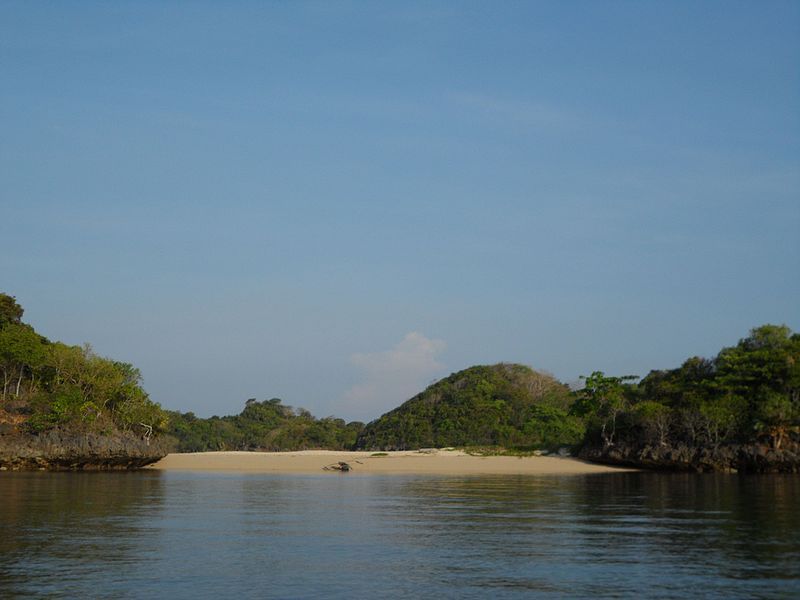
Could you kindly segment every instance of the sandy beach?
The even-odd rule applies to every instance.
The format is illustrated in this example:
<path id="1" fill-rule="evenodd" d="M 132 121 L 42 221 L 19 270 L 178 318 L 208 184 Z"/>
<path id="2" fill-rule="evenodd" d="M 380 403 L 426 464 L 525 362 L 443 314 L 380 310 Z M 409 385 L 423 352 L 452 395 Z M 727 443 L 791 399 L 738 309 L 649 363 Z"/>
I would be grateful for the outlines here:
<path id="1" fill-rule="evenodd" d="M 342 475 L 341 471 L 324 469 L 340 462 L 346 462 L 352 468 L 348 474 L 420 474 L 453 475 L 505 474 L 538 475 L 547 474 L 560 475 L 614 472 L 627 470 L 584 462 L 573 458 L 552 456 L 513 457 L 509 456 L 475 456 L 452 450 L 377 452 L 348 452 L 317 450 L 291 452 L 213 452 L 182 454 L 171 454 L 147 468 L 162 470 L 248 472 L 253 473 L 312 473 Z"/>

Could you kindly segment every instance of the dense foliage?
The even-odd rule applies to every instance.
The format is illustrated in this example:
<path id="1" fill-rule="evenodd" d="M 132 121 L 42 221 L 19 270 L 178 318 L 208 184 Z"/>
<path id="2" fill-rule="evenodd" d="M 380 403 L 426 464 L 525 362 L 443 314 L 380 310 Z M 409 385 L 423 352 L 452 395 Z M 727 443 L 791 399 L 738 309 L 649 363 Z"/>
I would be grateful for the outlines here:
<path id="1" fill-rule="evenodd" d="M 40 432 L 55 428 L 108 434 L 128 430 L 148 439 L 155 432 L 169 433 L 180 451 L 230 450 L 367 449 L 412 449 L 428 447 L 485 446 L 526 449 L 581 445 L 608 449 L 618 445 L 660 447 L 717 447 L 723 444 L 762 441 L 779 450 L 783 444 L 800 444 L 800 336 L 785 326 L 765 325 L 754 329 L 735 346 L 725 348 L 713 359 L 691 357 L 676 369 L 652 371 L 637 384 L 631 376 L 613 377 L 598 371 L 586 377 L 584 387 L 574 393 L 551 376 L 514 364 L 479 365 L 450 375 L 366 426 L 332 417 L 317 419 L 307 411 L 283 405 L 280 400 L 248 401 L 239 415 L 203 419 L 191 413 L 165 412 L 142 390 L 140 372 L 131 365 L 98 356 L 87 346 L 70 346 L 44 338 L 22 320 L 24 311 L 12 296 L 0 293 L 0 369 L 3 385 L 0 407 L 0 433 Z"/>
<path id="2" fill-rule="evenodd" d="M 147 438 L 167 425 L 167 415 L 158 405 L 150 400 L 140 385 L 141 375 L 132 365 L 97 356 L 89 346 L 71 346 L 48 340 L 22 321 L 24 311 L 10 295 L 0 294 L 0 369 L 3 379 L 2 403 L 0 407 L 0 423 L 7 430 L 35 433 L 58 427 L 75 430 L 111 433 L 118 431 L 132 431 Z"/>
<path id="3" fill-rule="evenodd" d="M 431 386 L 399 407 L 367 425 L 357 440 L 357 448 L 374 449 L 405 449 L 425 447 L 473 446 L 502 446 L 508 448 L 538 448 L 575 444 L 581 439 L 584 429 L 580 419 L 568 413 L 571 397 L 568 388 L 550 376 L 516 364 L 499 364 L 491 366 L 477 366 L 455 373 Z"/>
<path id="4" fill-rule="evenodd" d="M 578 393 L 572 412 L 585 419 L 588 425 L 587 443 L 608 447 L 621 442 L 662 446 L 715 446 L 723 443 L 765 441 L 779 449 L 788 435 L 800 433 L 800 336 L 784 326 L 766 325 L 753 330 L 735 346 L 723 349 L 714 359 L 690 358 L 677 369 L 651 371 L 638 385 L 626 384 L 624 378 L 608 377 L 598 371 L 587 378 L 585 388 Z"/>
<path id="5" fill-rule="evenodd" d="M 343 420 L 332 417 L 317 419 L 304 409 L 296 410 L 289 406 L 283 405 L 278 398 L 259 402 L 250 398 L 241 413 L 235 416 L 213 417 L 206 419 L 198 418 L 192 413 L 170 413 L 169 433 L 178 440 L 178 450 L 185 452 L 224 450 L 286 450 L 323 449 L 342 450 L 352 448 L 364 424 L 359 422 L 347 423 Z"/>
<path id="6" fill-rule="evenodd" d="M 502 446 L 508 448 L 550 448 L 559 446 L 596 445 L 606 448 L 621 444 L 669 446 L 712 447 L 727 443 L 766 442 L 779 449 L 787 438 L 800 435 L 800 336 L 784 326 L 766 325 L 755 329 L 735 346 L 723 349 L 714 359 L 692 357 L 677 369 L 651 371 L 639 384 L 633 376 L 612 377 L 598 371 L 586 377 L 584 388 L 572 393 L 556 380 L 519 365 L 501 365 L 475 367 L 453 374 L 367 426 L 356 441 L 359 448 L 392 449 L 452 446 Z"/>

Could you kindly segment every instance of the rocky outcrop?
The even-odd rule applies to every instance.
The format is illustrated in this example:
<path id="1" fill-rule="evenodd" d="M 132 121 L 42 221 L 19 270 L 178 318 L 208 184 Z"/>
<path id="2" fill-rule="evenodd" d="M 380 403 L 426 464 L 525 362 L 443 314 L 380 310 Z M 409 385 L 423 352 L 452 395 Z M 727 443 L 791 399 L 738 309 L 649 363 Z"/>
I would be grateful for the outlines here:
<path id="1" fill-rule="evenodd" d="M 20 434 L 0 435 L 0 470 L 116 470 L 137 469 L 155 462 L 167 454 L 168 449 L 162 440 L 150 440 L 149 446 L 144 440 L 128 433 L 116 433 L 109 435 L 102 435 L 90 433 L 81 434 L 59 430 L 52 430 L 36 435 Z"/>
<path id="2" fill-rule="evenodd" d="M 594 462 L 660 470 L 702 472 L 791 473 L 800 473 L 800 443 L 796 440 L 789 440 L 779 448 L 775 448 L 768 444 L 757 443 L 694 447 L 684 445 L 672 446 L 660 446 L 623 444 L 615 445 L 605 449 L 597 447 L 584 447 L 579 453 L 579 457 Z"/>

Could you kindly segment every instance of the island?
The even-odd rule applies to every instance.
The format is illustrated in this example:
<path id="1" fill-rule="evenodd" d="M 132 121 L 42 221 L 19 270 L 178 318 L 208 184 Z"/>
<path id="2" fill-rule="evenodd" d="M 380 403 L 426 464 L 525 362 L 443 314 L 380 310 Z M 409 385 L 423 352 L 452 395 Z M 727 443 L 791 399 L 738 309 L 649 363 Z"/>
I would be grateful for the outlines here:
<path id="1" fill-rule="evenodd" d="M 348 464 L 347 457 L 373 467 L 352 470 L 366 472 L 377 469 L 431 468 L 430 456 L 448 457 L 447 466 L 472 464 L 458 472 L 530 472 L 534 463 L 546 472 L 567 471 L 595 472 L 597 465 L 697 472 L 800 472 L 800 335 L 781 325 L 762 325 L 712 358 L 691 357 L 675 370 L 653 370 L 643 378 L 593 372 L 572 388 L 546 373 L 512 362 L 473 366 L 447 376 L 368 424 L 332 417 L 316 418 L 308 411 L 287 406 L 278 398 L 247 400 L 240 414 L 208 418 L 164 409 L 143 390 L 140 372 L 131 364 L 99 356 L 88 345 L 72 346 L 47 339 L 22 320 L 24 312 L 13 296 L 0 293 L 0 368 L 4 377 L 0 411 L 0 470 L 94 470 L 143 468 L 171 455 L 159 468 L 223 464 L 207 455 L 175 459 L 176 454 L 217 452 L 264 471 L 277 470 L 290 463 L 277 454 L 269 461 L 255 453 L 288 453 L 295 457 L 319 456 Z M 325 467 L 324 460 L 313 458 L 317 470 Z M 579 459 L 567 469 L 566 456 Z"/>

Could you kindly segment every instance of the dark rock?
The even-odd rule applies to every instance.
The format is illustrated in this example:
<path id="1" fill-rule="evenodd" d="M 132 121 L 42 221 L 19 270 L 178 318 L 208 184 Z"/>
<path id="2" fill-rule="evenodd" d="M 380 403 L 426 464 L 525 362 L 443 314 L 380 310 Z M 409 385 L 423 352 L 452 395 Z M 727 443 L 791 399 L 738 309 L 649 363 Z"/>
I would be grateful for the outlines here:
<path id="1" fill-rule="evenodd" d="M 800 446 L 793 441 L 780 448 L 773 448 L 759 443 L 692 447 L 684 445 L 655 447 L 647 445 L 619 444 L 606 448 L 586 446 L 577 455 L 586 460 L 599 463 L 661 470 L 699 472 L 741 472 L 764 473 L 800 473 Z"/>
<path id="2" fill-rule="evenodd" d="M 158 460 L 168 453 L 167 446 L 157 439 L 151 440 L 150 444 L 130 433 L 116 433 L 109 435 L 101 435 L 90 433 L 77 433 L 59 430 L 52 430 L 36 435 L 10 435 L 0 436 L 0 468 L 7 470 L 120 470 L 141 468 Z"/>

